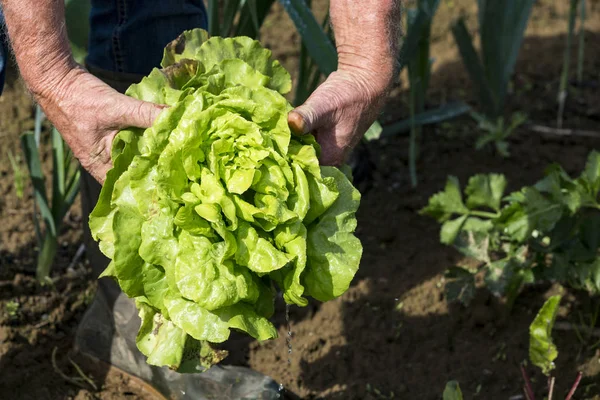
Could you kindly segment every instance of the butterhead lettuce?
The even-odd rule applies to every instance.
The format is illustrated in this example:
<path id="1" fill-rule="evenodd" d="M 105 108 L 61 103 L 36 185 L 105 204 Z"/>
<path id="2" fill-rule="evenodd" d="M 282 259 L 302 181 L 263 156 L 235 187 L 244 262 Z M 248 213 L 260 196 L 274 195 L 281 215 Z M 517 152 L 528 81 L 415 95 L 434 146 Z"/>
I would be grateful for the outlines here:
<path id="1" fill-rule="evenodd" d="M 148 363 L 187 372 L 203 371 L 224 357 L 209 345 L 226 341 L 232 329 L 243 331 L 259 340 L 275 338 L 278 332 L 269 320 L 273 313 L 276 288 L 281 291 L 286 303 L 307 306 L 307 295 L 322 301 L 332 300 L 346 291 L 358 268 L 362 250 L 360 242 L 354 235 L 360 195 L 343 172 L 336 168 L 318 165 L 319 146 L 312 135 L 291 136 L 286 117 L 291 108 L 283 95 L 291 89 L 290 75 L 258 42 L 246 37 L 229 38 L 209 37 L 205 31 L 192 29 L 166 47 L 160 69 L 155 69 L 139 83 L 130 87 L 126 94 L 141 100 L 168 105 L 151 128 L 121 130 L 115 138 L 112 150 L 113 168 L 109 171 L 98 202 L 90 217 L 90 228 L 101 249 L 112 261 L 103 275 L 113 277 L 128 296 L 135 299 L 142 322 L 137 339 L 138 349 L 148 357 Z"/>

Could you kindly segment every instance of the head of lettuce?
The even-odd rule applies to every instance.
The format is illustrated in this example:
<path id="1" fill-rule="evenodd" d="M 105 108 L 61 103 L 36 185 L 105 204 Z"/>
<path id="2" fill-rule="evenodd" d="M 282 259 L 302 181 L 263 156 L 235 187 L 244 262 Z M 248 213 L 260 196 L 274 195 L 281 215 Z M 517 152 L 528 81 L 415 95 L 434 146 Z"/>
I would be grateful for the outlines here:
<path id="1" fill-rule="evenodd" d="M 333 299 L 346 291 L 358 268 L 362 252 L 361 243 L 354 235 L 360 195 L 343 172 L 333 167 L 320 166 L 318 160 L 319 147 L 312 136 L 292 137 L 286 121 L 291 107 L 283 95 L 291 89 L 290 75 L 258 42 L 246 37 L 209 39 L 205 31 L 192 29 L 166 47 L 161 65 L 139 83 L 130 87 L 126 94 L 141 100 L 168 105 L 151 128 L 119 131 L 114 141 L 112 152 L 113 168 L 109 171 L 98 202 L 89 220 L 92 234 L 111 263 L 103 275 L 116 279 L 124 293 L 135 299 L 142 322 L 137 338 L 137 346 L 151 365 L 166 366 L 182 372 L 200 372 L 221 360 L 223 354 L 209 345 L 226 341 L 232 329 L 242 330 L 260 341 L 277 337 L 277 331 L 268 318 L 273 314 L 276 287 L 287 303 L 305 306 L 309 296 L 321 301 Z"/>

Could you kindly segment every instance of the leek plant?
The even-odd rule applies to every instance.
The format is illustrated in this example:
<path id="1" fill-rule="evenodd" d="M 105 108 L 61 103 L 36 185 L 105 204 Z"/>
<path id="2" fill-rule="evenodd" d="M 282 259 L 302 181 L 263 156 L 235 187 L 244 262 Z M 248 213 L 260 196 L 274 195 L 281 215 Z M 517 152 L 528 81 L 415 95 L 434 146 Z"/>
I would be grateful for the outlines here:
<path id="1" fill-rule="evenodd" d="M 416 164 L 419 152 L 419 146 L 418 142 L 421 135 L 421 126 L 415 123 L 415 115 L 425 112 L 425 101 L 431 73 L 431 66 L 433 61 L 430 57 L 430 46 L 431 22 L 439 4 L 439 0 L 419 0 L 416 9 L 412 9 L 408 11 L 408 30 L 418 34 L 417 47 L 415 55 L 408 60 L 408 74 L 410 86 L 410 120 L 411 124 L 409 148 L 409 170 L 412 187 L 416 187 L 418 182 Z M 415 26 L 419 14 L 425 16 L 425 21 L 421 27 L 420 31 L 415 31 Z"/>
<path id="2" fill-rule="evenodd" d="M 58 237 L 64 217 L 72 205 L 79 190 L 79 181 L 80 173 L 79 168 L 71 152 L 56 129 L 52 129 L 51 137 L 52 143 L 52 197 L 48 195 L 46 188 L 46 180 L 42 170 L 42 163 L 40 153 L 40 142 L 43 114 L 38 105 L 36 113 L 36 122 L 34 132 L 27 132 L 21 137 L 22 146 L 33 188 L 34 196 L 34 222 L 36 237 L 39 249 L 36 270 L 37 279 L 42 282 L 47 281 L 58 247 Z M 44 226 L 42 230 L 41 221 Z"/>
<path id="3" fill-rule="evenodd" d="M 577 75 L 577 81 L 581 84 L 583 80 L 583 67 L 585 56 L 585 31 L 586 9 L 586 0 L 580 0 L 580 12 L 579 16 L 580 20 L 579 35 L 578 54 Z"/>
<path id="4" fill-rule="evenodd" d="M 466 27 L 464 20 L 460 18 L 452 27 L 452 32 L 459 49 L 463 61 L 471 79 L 478 90 L 480 112 L 472 113 L 473 117 L 480 123 L 480 127 L 486 132 L 477 140 L 476 147 L 479 149 L 492 142 L 498 153 L 504 156 L 508 155 L 508 146 L 506 139 L 517 126 L 525 121 L 524 115 L 518 114 L 512 118 L 510 123 L 506 123 L 504 118 L 505 104 L 510 80 L 513 73 L 533 4 L 536 0 L 478 0 L 478 19 L 480 35 L 481 52 L 479 56 L 473 44 L 473 40 Z"/>
<path id="5" fill-rule="evenodd" d="M 568 30 L 565 48 L 563 55 L 563 63 L 557 99 L 558 103 L 557 122 L 557 127 L 561 129 L 563 125 L 565 104 L 568 96 L 568 83 L 570 71 L 571 52 L 577 17 L 578 9 L 579 6 L 580 20 L 579 41 L 577 71 L 577 80 L 581 83 L 583 76 L 584 49 L 585 41 L 584 27 L 585 17 L 585 0 L 571 0 L 568 18 Z"/>
<path id="6" fill-rule="evenodd" d="M 52 129 L 51 135 L 52 149 L 52 175 L 51 197 L 47 191 L 40 153 L 42 126 L 45 117 L 40 107 L 36 106 L 34 131 L 23 134 L 21 138 L 21 144 L 33 188 L 34 198 L 34 226 L 39 252 L 37 257 L 36 276 L 39 281 L 44 282 L 48 280 L 51 269 L 58 247 L 58 237 L 63 219 L 72 205 L 79 190 L 79 183 L 80 171 L 72 153 L 56 129 Z M 65 0 L 65 11 L 66 25 L 73 55 L 77 62 L 83 63 L 87 52 L 87 42 L 89 31 L 89 14 L 91 6 L 90 0 Z M 24 185 L 22 175 L 17 173 L 19 164 L 9 155 L 15 174 L 15 186 L 18 194 L 23 192 Z"/>
<path id="7" fill-rule="evenodd" d="M 557 125 L 558 128 L 562 128 L 564 115 L 564 109 L 567 97 L 569 71 L 571 50 L 577 14 L 577 6 L 580 0 L 570 0 L 570 8 L 568 22 L 568 32 L 566 40 L 566 46 L 563 55 L 563 63 L 557 100 L 558 102 Z"/>

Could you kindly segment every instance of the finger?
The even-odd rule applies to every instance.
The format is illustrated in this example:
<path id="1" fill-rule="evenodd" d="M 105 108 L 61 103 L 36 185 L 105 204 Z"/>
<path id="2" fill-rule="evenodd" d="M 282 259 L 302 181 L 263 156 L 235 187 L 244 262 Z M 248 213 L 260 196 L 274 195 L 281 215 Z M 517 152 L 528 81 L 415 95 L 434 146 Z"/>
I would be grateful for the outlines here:
<path id="1" fill-rule="evenodd" d="M 294 133 L 300 135 L 316 131 L 321 127 L 327 124 L 333 112 L 331 100 L 321 94 L 320 87 L 306 102 L 289 113 L 288 118 L 288 124 L 293 132 Z"/>
<path id="2" fill-rule="evenodd" d="M 305 130 L 305 124 L 303 115 L 299 112 L 293 109 L 288 115 L 288 124 L 292 132 L 297 135 L 302 135 L 306 134 L 309 130 Z"/>
<path id="3" fill-rule="evenodd" d="M 130 126 L 142 128 L 147 128 L 151 127 L 158 116 L 167 106 L 165 105 L 159 105 L 132 98 L 128 96 L 120 95 L 120 114 L 116 122 L 122 127 L 126 127 Z"/>

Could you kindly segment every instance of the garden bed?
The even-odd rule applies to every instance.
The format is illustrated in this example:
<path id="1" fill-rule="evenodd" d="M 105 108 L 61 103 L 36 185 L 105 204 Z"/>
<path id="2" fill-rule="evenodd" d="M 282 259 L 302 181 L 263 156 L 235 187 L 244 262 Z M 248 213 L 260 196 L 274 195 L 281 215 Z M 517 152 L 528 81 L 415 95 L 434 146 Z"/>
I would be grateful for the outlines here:
<path id="1" fill-rule="evenodd" d="M 365 249 L 362 265 L 351 289 L 337 300 L 321 305 L 313 303 L 303 309 L 292 307 L 290 313 L 293 332 L 291 366 L 288 361 L 283 303 L 279 302 L 276 316 L 281 338 L 260 344 L 237 335 L 229 344 L 229 363 L 247 365 L 272 377 L 303 398 L 352 399 L 416 398 L 439 399 L 447 380 L 458 379 L 466 398 L 506 399 L 521 393 L 520 363 L 527 358 L 529 324 L 547 296 L 562 289 L 552 285 L 527 287 L 509 315 L 500 300 L 481 289 L 469 309 L 445 302 L 443 270 L 464 261 L 454 250 L 439 244 L 437 223 L 416 213 L 432 194 L 442 189 L 448 173 L 457 176 L 463 184 L 474 173 L 497 172 L 507 175 L 510 191 L 536 182 L 550 163 L 558 162 L 571 174 L 579 174 L 589 151 L 600 148 L 600 139 L 537 132 L 529 126 L 521 127 L 510 140 L 511 157 L 506 160 L 486 151 L 475 151 L 473 146 L 478 130 L 469 118 L 426 128 L 418 168 L 420 180 L 417 190 L 410 188 L 407 154 L 408 140 L 400 136 L 367 145 L 372 165 L 358 215 L 360 236 Z M 81 243 L 82 220 L 78 202 L 67 217 L 53 274 L 54 285 L 42 287 L 33 280 L 36 249 L 30 189 L 21 200 L 15 196 L 12 170 L 8 161 L 0 164 L 0 306 L 0 393 L 11 393 L 16 398 L 47 399 L 70 398 L 84 399 L 153 398 L 116 371 L 93 368 L 83 360 L 74 359 L 100 388 L 96 391 L 84 383 L 85 390 L 62 378 L 57 369 L 71 377 L 79 375 L 69 360 L 74 331 L 96 287 L 84 259 L 71 263 Z M 567 6 L 546 0 L 534 7 L 533 16 L 517 67 L 509 108 L 526 112 L 532 124 L 548 126 L 555 125 L 557 91 L 565 39 Z M 443 1 L 434 24 L 432 50 L 435 60 L 430 98 L 435 102 L 474 98 L 447 27 L 449 22 L 463 11 L 473 16 L 475 1 Z M 589 14 L 584 86 L 574 90 L 567 104 L 565 126 L 573 130 L 599 131 L 600 11 Z M 557 361 L 557 393 L 562 394 L 580 369 L 585 373 L 576 398 L 600 399 L 600 350 L 582 346 L 574 330 L 561 330 L 555 335 L 560 354 Z M 0 100 L 0 154 L 20 152 L 18 135 L 33 126 L 31 101 L 13 70 L 9 73 L 7 90 Z M 280 8 L 276 8 L 265 25 L 263 39 L 288 68 L 293 70 L 298 38 Z M 578 325 L 577 309 L 586 317 L 600 301 L 565 289 L 559 320 Z M 385 121 L 407 116 L 406 91 L 401 84 L 388 105 Z M 57 356 L 53 366 L 52 352 L 56 348 Z"/>

